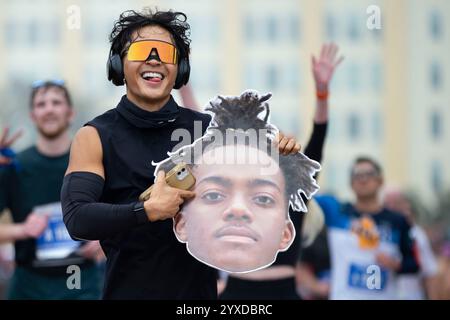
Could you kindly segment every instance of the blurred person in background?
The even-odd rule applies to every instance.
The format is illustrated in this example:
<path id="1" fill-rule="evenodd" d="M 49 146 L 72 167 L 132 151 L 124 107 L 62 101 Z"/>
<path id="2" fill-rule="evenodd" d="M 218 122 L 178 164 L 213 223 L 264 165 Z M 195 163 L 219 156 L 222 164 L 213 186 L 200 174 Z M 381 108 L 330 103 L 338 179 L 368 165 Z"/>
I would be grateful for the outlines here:
<path id="1" fill-rule="evenodd" d="M 358 157 L 352 166 L 350 178 L 351 186 L 356 198 L 356 203 L 341 204 L 333 196 L 317 196 L 316 199 L 320 204 L 325 216 L 325 220 L 328 227 L 329 247 L 331 255 L 331 284 L 330 299 L 369 300 L 375 299 L 388 300 L 397 299 L 396 278 L 398 274 L 409 274 L 418 272 L 419 266 L 415 256 L 415 244 L 410 234 L 411 226 L 403 215 L 385 208 L 379 198 L 381 188 L 383 184 L 383 178 L 381 166 L 374 160 L 368 157 Z"/>
<path id="2" fill-rule="evenodd" d="M 20 137 L 21 131 L 10 137 L 8 129 L 4 129 L 0 137 L 0 213 L 9 208 L 14 223 L 0 225 L 0 242 L 10 241 L 15 243 L 15 259 L 16 267 L 9 286 L 8 299 L 98 299 L 100 292 L 100 276 L 95 262 L 103 256 L 98 242 L 87 242 L 80 245 L 69 237 L 62 220 L 62 213 L 59 199 L 64 173 L 68 164 L 71 141 L 68 130 L 74 116 L 71 98 L 62 80 L 52 80 L 33 82 L 30 103 L 30 117 L 38 132 L 36 144 L 17 154 L 10 147 Z M 69 275 L 67 269 L 69 265 L 77 265 L 81 272 L 81 288 L 76 290 L 68 289 L 67 282 Z"/>
<path id="3" fill-rule="evenodd" d="M 437 299 L 437 282 L 438 266 L 437 261 L 433 252 L 427 235 L 424 229 L 417 223 L 418 213 L 414 207 L 410 197 L 399 189 L 391 187 L 385 190 L 384 197 L 384 205 L 389 209 L 403 214 L 411 225 L 411 234 L 416 243 L 417 252 L 420 268 L 420 272 L 412 274 L 399 275 L 397 281 L 398 299 L 407 300 Z"/>
<path id="4" fill-rule="evenodd" d="M 330 276 L 331 270 L 330 255 L 328 245 L 328 237 L 327 228 L 324 226 L 320 232 L 311 244 L 302 246 L 300 250 L 298 263 L 296 268 L 297 282 L 297 288 L 302 298 L 308 300 L 327 300 L 330 292 Z"/>
<path id="5" fill-rule="evenodd" d="M 438 267 L 437 282 L 436 291 L 437 299 L 444 300 L 450 300 L 450 241 L 447 240 L 442 246 L 439 251 L 438 258 Z"/>
<path id="6" fill-rule="evenodd" d="M 173 231 L 173 218 L 178 212 L 184 201 L 195 196 L 194 192 L 171 187 L 165 181 L 165 173 L 160 171 L 155 182 L 153 163 L 163 160 L 181 142 L 171 137 L 175 130 L 181 130 L 189 136 L 188 144 L 205 131 L 211 119 L 210 115 L 180 107 L 173 98 L 172 91 L 188 83 L 190 71 L 189 56 L 190 51 L 189 26 L 186 15 L 182 12 L 149 10 L 139 12 L 132 10 L 123 12 L 115 23 L 110 35 L 111 47 L 108 62 L 108 79 L 118 86 L 126 85 L 126 92 L 116 107 L 93 119 L 77 132 L 70 153 L 70 161 L 61 192 L 64 220 L 71 236 L 80 239 L 100 240 L 107 258 L 105 284 L 103 294 L 104 299 L 217 299 L 217 271 L 198 261 L 188 253 L 184 245 L 177 241 Z M 280 141 L 279 148 L 283 153 L 298 152 L 301 147 L 292 139 L 287 138 Z M 154 187 L 148 200 L 139 202 L 139 195 L 154 183 Z"/>

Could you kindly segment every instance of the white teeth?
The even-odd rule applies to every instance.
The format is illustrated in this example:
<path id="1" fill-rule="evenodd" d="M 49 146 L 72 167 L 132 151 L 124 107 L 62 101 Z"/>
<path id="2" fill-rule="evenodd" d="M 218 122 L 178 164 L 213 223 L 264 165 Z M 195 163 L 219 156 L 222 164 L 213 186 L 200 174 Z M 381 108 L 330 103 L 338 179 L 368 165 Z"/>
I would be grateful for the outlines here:
<path id="1" fill-rule="evenodd" d="M 151 78 L 158 78 L 162 80 L 163 79 L 163 75 L 159 73 L 155 72 L 144 72 L 142 75 L 143 78 L 147 80 Z"/>

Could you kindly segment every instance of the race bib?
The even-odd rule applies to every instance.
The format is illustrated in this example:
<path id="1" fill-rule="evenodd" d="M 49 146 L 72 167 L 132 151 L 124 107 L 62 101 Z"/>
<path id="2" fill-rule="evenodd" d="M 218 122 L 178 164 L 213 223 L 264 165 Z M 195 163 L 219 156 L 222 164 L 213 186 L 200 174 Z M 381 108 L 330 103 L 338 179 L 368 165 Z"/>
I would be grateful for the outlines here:
<path id="1" fill-rule="evenodd" d="M 388 276 L 387 270 L 377 267 L 377 269 L 371 268 L 371 266 L 366 266 L 351 264 L 349 270 L 348 282 L 348 286 L 352 288 L 359 289 L 374 290 L 381 291 L 385 289 Z"/>
<path id="2" fill-rule="evenodd" d="M 61 203 L 59 202 L 35 207 L 32 211 L 38 214 L 45 214 L 49 216 L 48 225 L 44 232 L 36 241 L 36 257 L 38 260 L 57 259 L 61 259 L 65 258 L 78 249 L 81 243 L 77 241 L 72 240 L 63 221 Z"/>

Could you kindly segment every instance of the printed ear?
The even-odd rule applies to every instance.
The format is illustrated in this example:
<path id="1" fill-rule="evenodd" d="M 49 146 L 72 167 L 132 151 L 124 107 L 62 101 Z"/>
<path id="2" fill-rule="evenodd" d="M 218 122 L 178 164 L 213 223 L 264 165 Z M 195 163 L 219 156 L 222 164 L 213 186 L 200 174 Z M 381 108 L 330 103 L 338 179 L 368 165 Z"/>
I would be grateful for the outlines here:
<path id="1" fill-rule="evenodd" d="M 283 231 L 279 249 L 280 251 L 284 251 L 288 249 L 289 248 L 293 241 L 295 236 L 295 232 L 293 224 L 290 220 L 288 220 Z"/>
<path id="2" fill-rule="evenodd" d="M 179 241 L 183 243 L 187 242 L 187 237 L 186 230 L 185 225 L 186 227 L 186 220 L 182 212 L 179 212 L 174 218 L 174 231 L 176 236 L 178 240 Z"/>

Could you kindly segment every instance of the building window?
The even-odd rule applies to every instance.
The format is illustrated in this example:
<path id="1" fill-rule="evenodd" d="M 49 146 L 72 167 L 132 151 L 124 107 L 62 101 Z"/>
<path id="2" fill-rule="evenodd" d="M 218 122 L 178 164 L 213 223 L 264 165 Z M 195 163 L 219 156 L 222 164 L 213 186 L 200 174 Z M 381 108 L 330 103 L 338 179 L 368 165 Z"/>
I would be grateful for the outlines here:
<path id="1" fill-rule="evenodd" d="M 430 79 L 431 87 L 435 90 L 439 90 L 442 86 L 442 71 L 440 66 L 437 62 L 433 62 L 430 66 Z"/>
<path id="2" fill-rule="evenodd" d="M 376 28 L 372 30 L 369 30 L 372 37 L 375 42 L 379 42 L 382 38 L 383 34 L 383 29 L 385 28 L 384 21 L 384 17 L 381 18 L 382 27 L 378 29 Z"/>
<path id="3" fill-rule="evenodd" d="M 431 113 L 431 127 L 431 134 L 434 140 L 437 141 L 442 137 L 442 118 L 441 114 L 437 111 L 435 111 Z"/>
<path id="4" fill-rule="evenodd" d="M 244 81 L 246 88 L 255 88 L 259 87 L 257 69 L 254 64 L 247 62 L 245 66 L 245 70 Z"/>
<path id="5" fill-rule="evenodd" d="M 278 67 L 274 65 L 269 65 L 267 71 L 267 85 L 269 90 L 275 90 L 278 88 L 279 80 L 279 72 Z"/>
<path id="6" fill-rule="evenodd" d="M 327 13 L 325 19 L 326 38 L 327 38 L 330 40 L 335 40 L 337 36 L 337 23 L 335 15 L 334 17 L 331 13 Z"/>
<path id="7" fill-rule="evenodd" d="M 432 170 L 431 175 L 431 183 L 432 189 L 434 192 L 439 193 L 443 191 L 443 178 L 442 180 L 443 174 L 442 167 L 440 162 L 435 161 L 432 163 L 431 170 Z"/>
<path id="8" fill-rule="evenodd" d="M 61 28 L 60 21 L 58 20 L 53 20 L 47 24 L 49 38 L 48 39 L 49 44 L 53 45 L 57 45 L 60 41 L 61 35 Z"/>
<path id="9" fill-rule="evenodd" d="M 208 67 L 209 73 L 209 81 L 208 85 L 209 89 L 213 92 L 215 92 L 219 91 L 220 85 L 220 71 L 219 73 L 216 66 L 213 67 L 209 68 Z"/>
<path id="10" fill-rule="evenodd" d="M 342 112 L 340 113 L 336 111 L 339 108 L 329 108 L 329 119 L 333 119 L 333 121 L 329 122 L 327 132 L 327 139 L 328 139 L 332 142 L 341 141 L 342 135 L 345 135 L 346 133 L 343 128 L 346 126 L 345 118 L 342 114 Z"/>
<path id="11" fill-rule="evenodd" d="M 371 85 L 373 89 L 373 91 L 378 93 L 379 92 L 381 91 L 383 79 L 382 70 L 382 65 L 378 62 L 376 62 L 372 64 L 371 81 Z"/>
<path id="12" fill-rule="evenodd" d="M 267 36 L 269 41 L 276 41 L 278 36 L 278 24 L 276 19 L 274 16 L 270 16 L 267 20 Z"/>
<path id="13" fill-rule="evenodd" d="M 373 140 L 377 143 L 381 143 L 381 142 L 383 138 L 383 124 L 381 115 L 379 111 L 376 111 L 373 115 L 372 120 L 372 124 Z"/>
<path id="14" fill-rule="evenodd" d="M 37 44 L 39 33 L 38 35 L 39 29 L 39 27 L 37 22 L 35 21 L 37 20 L 32 20 L 29 24 L 28 36 L 29 46 L 33 46 Z"/>
<path id="15" fill-rule="evenodd" d="M 292 65 L 286 67 L 287 87 L 288 87 L 294 92 L 298 92 L 300 89 L 300 68 L 298 64 L 297 63 L 293 63 Z"/>
<path id="16" fill-rule="evenodd" d="M 354 14 L 353 14 L 349 16 L 348 21 L 348 37 L 351 41 L 355 42 L 359 40 L 360 36 L 360 32 L 361 26 L 359 25 L 357 16 Z"/>
<path id="17" fill-rule="evenodd" d="M 429 29 L 431 36 L 434 40 L 439 40 L 442 36 L 442 21 L 441 16 L 438 11 L 434 11 L 430 14 L 429 21 Z"/>
<path id="18" fill-rule="evenodd" d="M 246 15 L 244 21 L 244 38 L 247 40 L 245 41 L 249 43 L 253 42 L 254 39 L 256 35 L 255 32 L 254 26 L 255 26 L 254 20 L 251 15 Z"/>
<path id="19" fill-rule="evenodd" d="M 300 39 L 300 24 L 299 17 L 295 15 L 293 16 L 291 16 L 289 22 L 289 27 L 290 37 L 293 42 L 298 43 Z"/>
<path id="20" fill-rule="evenodd" d="M 106 21 L 98 19 L 97 20 L 93 19 L 86 18 L 85 20 L 83 17 L 83 27 L 81 28 L 83 31 L 83 37 L 85 42 L 90 45 L 103 46 L 107 44 L 109 48 L 108 40 L 109 34 L 112 29 L 112 24 L 110 21 Z"/>
<path id="21" fill-rule="evenodd" d="M 349 140 L 354 141 L 358 139 L 360 135 L 360 120 L 357 114 L 353 113 L 351 113 L 348 118 L 348 130 Z"/>
<path id="22" fill-rule="evenodd" d="M 338 184 L 338 174 L 339 170 L 337 170 L 337 166 L 338 167 L 335 163 L 335 162 L 330 161 L 326 166 L 326 181 L 327 189 L 333 191 L 337 190 Z"/>
<path id="23" fill-rule="evenodd" d="M 210 25 L 209 38 L 209 42 L 212 44 L 216 45 L 220 42 L 221 36 L 220 37 L 221 32 L 219 22 L 219 18 L 217 17 L 211 17 L 209 27 Z"/>
<path id="24" fill-rule="evenodd" d="M 291 129 L 290 131 L 294 137 L 297 137 L 300 133 L 301 126 L 301 122 L 300 117 L 298 117 L 296 112 L 293 111 L 292 114 L 297 116 L 295 116 L 291 117 Z"/>
<path id="25" fill-rule="evenodd" d="M 192 86 L 199 89 L 199 91 L 207 91 L 216 92 L 220 89 L 221 81 L 220 77 L 221 75 L 217 70 L 217 66 L 210 66 L 206 68 L 201 64 L 197 65 L 197 60 L 192 64 L 192 68 L 190 81 L 192 84 Z M 213 65 L 210 62 L 209 65 Z"/>
<path id="26" fill-rule="evenodd" d="M 195 43 L 201 43 L 205 44 L 209 46 L 217 44 L 220 38 L 219 34 L 220 30 L 219 29 L 218 18 L 215 16 L 210 16 L 202 18 L 199 18 L 195 17 L 190 18 L 190 22 L 192 38 Z M 244 32 L 246 32 L 247 28 L 245 24 L 247 20 L 244 20 Z M 243 35 L 248 39 L 247 35 Z"/>
<path id="27" fill-rule="evenodd" d="M 361 83 L 360 70 L 359 65 L 355 63 L 350 63 L 347 68 L 348 83 L 348 87 L 350 91 L 359 91 L 361 87 Z"/>
<path id="28" fill-rule="evenodd" d="M 6 47 L 14 45 L 16 43 L 18 35 L 20 31 L 19 29 L 20 25 L 21 24 L 16 24 L 14 21 L 10 20 L 5 23 L 4 33 L 5 45 Z"/>

